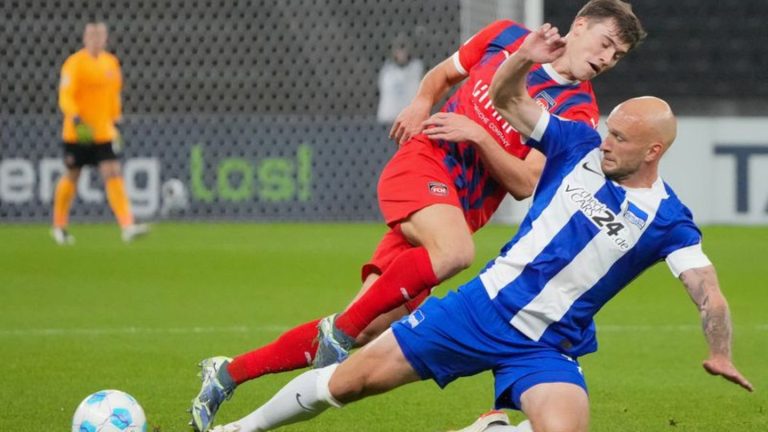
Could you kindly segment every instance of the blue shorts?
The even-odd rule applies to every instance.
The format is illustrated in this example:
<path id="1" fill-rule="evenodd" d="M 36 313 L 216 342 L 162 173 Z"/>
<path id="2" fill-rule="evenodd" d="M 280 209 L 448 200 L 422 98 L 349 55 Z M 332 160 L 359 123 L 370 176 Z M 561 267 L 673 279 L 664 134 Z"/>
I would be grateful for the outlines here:
<path id="1" fill-rule="evenodd" d="M 495 408 L 507 408 L 520 409 L 520 397 L 528 389 L 538 384 L 560 382 L 575 384 L 587 390 L 586 384 L 578 362 L 550 346 L 530 339 L 503 320 L 488 297 L 479 279 L 475 279 L 455 292 L 451 292 L 441 299 L 431 298 L 420 308 L 392 325 L 393 333 L 406 358 L 422 379 L 432 379 L 442 388 L 457 378 L 476 374 L 486 370 L 492 370 L 495 378 Z"/>

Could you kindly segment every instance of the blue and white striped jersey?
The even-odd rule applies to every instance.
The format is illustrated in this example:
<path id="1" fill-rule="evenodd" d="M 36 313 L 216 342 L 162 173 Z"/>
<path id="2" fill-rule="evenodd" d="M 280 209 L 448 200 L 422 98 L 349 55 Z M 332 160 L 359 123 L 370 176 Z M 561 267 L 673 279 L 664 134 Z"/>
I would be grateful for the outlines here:
<path id="1" fill-rule="evenodd" d="M 600 135 L 584 123 L 564 120 L 544 112 L 528 143 L 546 154 L 547 161 L 529 211 L 516 235 L 478 276 L 499 313 L 513 326 L 531 339 L 552 345 L 575 357 L 597 350 L 593 317 L 603 305 L 642 272 L 660 260 L 666 260 L 675 276 L 688 269 L 711 264 L 701 250 L 701 232 L 693 222 L 691 213 L 680 201 L 669 186 L 659 177 L 651 188 L 636 189 L 624 187 L 606 178 L 601 170 Z"/>

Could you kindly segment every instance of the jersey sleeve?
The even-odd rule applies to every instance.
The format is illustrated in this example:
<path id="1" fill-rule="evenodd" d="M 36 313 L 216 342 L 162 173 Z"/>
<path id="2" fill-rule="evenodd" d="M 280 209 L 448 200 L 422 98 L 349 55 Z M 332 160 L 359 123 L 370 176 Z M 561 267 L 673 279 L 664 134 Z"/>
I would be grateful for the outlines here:
<path id="1" fill-rule="evenodd" d="M 674 251 L 667 256 L 666 262 L 670 270 L 676 278 L 680 276 L 681 273 L 694 268 L 699 268 L 708 266 L 712 264 L 708 257 L 704 254 L 701 243 L 681 248 Z"/>
<path id="2" fill-rule="evenodd" d="M 576 121 L 584 122 L 594 128 L 596 128 L 599 122 L 599 111 L 596 98 L 591 84 L 589 81 L 580 83 L 577 87 L 564 91 L 559 98 L 559 102 L 551 112 L 561 117 Z"/>
<path id="3" fill-rule="evenodd" d="M 597 132 L 585 123 L 578 121 L 572 121 L 550 114 L 548 111 L 542 110 L 542 114 L 539 119 L 530 136 L 525 144 L 540 151 L 549 159 L 554 157 L 561 153 L 566 149 L 573 149 L 581 145 L 591 145 L 595 139 L 598 143 L 600 138 Z"/>
<path id="4" fill-rule="evenodd" d="M 119 61 L 115 56 L 114 58 L 114 65 L 116 76 L 113 84 L 111 110 L 112 120 L 116 121 L 120 119 L 122 115 L 122 104 L 121 97 L 122 85 L 123 85 L 121 69 Z"/>
<path id="5" fill-rule="evenodd" d="M 599 111 L 597 106 L 592 98 L 588 103 L 585 99 L 584 103 L 580 103 L 576 101 L 569 101 L 562 111 L 558 112 L 557 115 L 572 120 L 582 122 L 593 128 L 597 128 L 599 121 Z"/>
<path id="6" fill-rule="evenodd" d="M 492 23 L 478 32 L 465 42 L 453 56 L 453 62 L 457 70 L 464 75 L 468 75 L 470 69 L 481 61 L 486 52 L 503 50 L 508 44 L 520 39 L 529 33 L 527 29 L 511 20 L 500 20 Z M 505 33 L 504 37 L 498 38 L 503 33 Z"/>
<path id="7" fill-rule="evenodd" d="M 676 225 L 674 229 L 665 237 L 665 243 L 661 251 L 670 270 L 676 278 L 683 272 L 690 269 L 704 267 L 712 264 L 702 250 L 702 237 L 701 232 L 692 220 L 692 215 L 688 209 L 684 208 L 684 221 Z"/>
<path id="8" fill-rule="evenodd" d="M 76 72 L 77 68 L 74 59 L 71 57 L 66 60 L 61 70 L 59 86 L 59 106 L 65 117 L 72 118 L 78 115 L 78 108 L 75 99 L 75 94 L 77 82 Z"/>

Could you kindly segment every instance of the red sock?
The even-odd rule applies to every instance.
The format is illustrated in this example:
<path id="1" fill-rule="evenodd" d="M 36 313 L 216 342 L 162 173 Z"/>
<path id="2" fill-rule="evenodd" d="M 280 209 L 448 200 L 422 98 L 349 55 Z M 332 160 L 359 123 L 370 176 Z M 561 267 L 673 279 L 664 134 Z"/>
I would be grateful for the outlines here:
<path id="1" fill-rule="evenodd" d="M 415 247 L 402 252 L 370 287 L 366 293 L 345 311 L 336 318 L 335 326 L 349 336 L 355 338 L 378 316 L 410 301 L 439 283 L 433 269 L 427 250 L 423 247 Z"/>
<path id="2" fill-rule="evenodd" d="M 317 348 L 316 339 L 318 332 L 317 326 L 320 320 L 314 320 L 291 329 L 282 334 L 278 339 L 267 345 L 236 357 L 228 364 L 227 369 L 232 378 L 238 385 L 246 381 L 257 378 L 265 374 L 294 370 L 309 366 L 314 358 Z"/>

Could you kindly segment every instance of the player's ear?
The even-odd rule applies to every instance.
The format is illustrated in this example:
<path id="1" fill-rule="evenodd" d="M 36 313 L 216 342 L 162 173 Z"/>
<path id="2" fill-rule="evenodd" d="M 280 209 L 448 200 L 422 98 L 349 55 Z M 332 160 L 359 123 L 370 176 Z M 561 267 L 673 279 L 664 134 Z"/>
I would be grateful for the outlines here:
<path id="1" fill-rule="evenodd" d="M 577 36 L 581 34 L 588 26 L 588 17 L 576 17 L 572 23 L 569 33 L 572 33 Z"/>
<path id="2" fill-rule="evenodd" d="M 660 159 L 664 151 L 664 147 L 663 143 L 657 141 L 652 143 L 648 148 L 646 153 L 645 160 L 647 162 L 652 162 Z"/>

